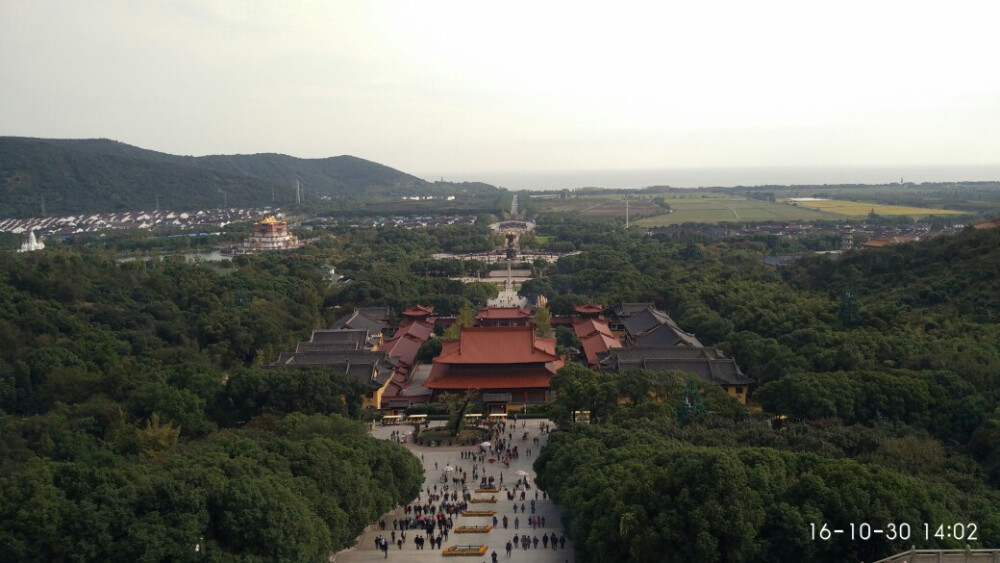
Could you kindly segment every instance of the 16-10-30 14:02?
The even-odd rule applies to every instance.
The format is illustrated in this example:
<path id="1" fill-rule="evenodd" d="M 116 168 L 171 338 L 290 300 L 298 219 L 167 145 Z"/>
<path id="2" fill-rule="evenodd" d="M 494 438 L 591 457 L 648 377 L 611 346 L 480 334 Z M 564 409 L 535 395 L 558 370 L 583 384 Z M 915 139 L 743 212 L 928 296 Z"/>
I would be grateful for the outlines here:
<path id="1" fill-rule="evenodd" d="M 827 541 L 839 536 L 845 537 L 851 540 L 871 540 L 880 537 L 890 541 L 900 540 L 907 541 L 913 538 L 913 533 L 915 528 L 919 538 L 922 531 L 922 540 L 927 541 L 934 539 L 952 539 L 962 541 L 978 541 L 978 525 L 974 523 L 955 523 L 934 525 L 929 523 L 923 523 L 917 526 L 912 526 L 908 523 L 886 523 L 878 526 L 864 522 L 854 523 L 841 527 L 832 527 L 826 523 L 819 524 L 810 523 L 811 540 Z"/>

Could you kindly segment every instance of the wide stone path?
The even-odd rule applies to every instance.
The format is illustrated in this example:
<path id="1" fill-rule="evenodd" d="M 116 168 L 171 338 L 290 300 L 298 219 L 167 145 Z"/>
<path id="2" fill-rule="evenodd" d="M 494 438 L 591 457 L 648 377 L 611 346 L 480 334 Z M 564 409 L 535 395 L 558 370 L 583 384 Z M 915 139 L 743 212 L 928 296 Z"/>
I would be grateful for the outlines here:
<path id="1" fill-rule="evenodd" d="M 465 561 L 477 563 L 491 561 L 491 553 L 495 550 L 501 562 L 510 561 L 529 563 L 568 563 L 574 561 L 572 544 L 567 536 L 565 548 L 553 550 L 551 544 L 545 549 L 540 541 L 537 548 L 513 549 L 511 557 L 506 556 L 506 543 L 518 535 L 542 538 L 542 534 L 565 535 L 558 508 L 550 499 L 543 499 L 540 491 L 536 501 L 535 516 L 544 516 L 546 527 L 534 529 L 527 525 L 527 517 L 531 516 L 530 501 L 538 489 L 534 485 L 535 474 L 531 466 L 547 439 L 547 434 L 540 432 L 539 422 L 551 425 L 548 421 L 529 420 L 508 423 L 506 430 L 514 435 L 509 444 L 518 446 L 520 457 L 511 461 L 509 469 L 498 463 L 484 463 L 486 474 L 499 479 L 501 472 L 506 485 L 511 488 L 518 478 L 517 471 L 527 471 L 532 487 L 523 502 L 529 514 L 514 513 L 514 502 L 508 501 L 505 490 L 496 494 L 497 503 L 470 503 L 470 509 L 496 510 L 498 524 L 492 531 L 484 534 L 459 534 L 452 531 L 443 546 L 476 544 L 489 546 L 485 556 L 449 558 L 459 563 Z M 387 557 L 375 548 L 375 538 L 380 535 L 389 538 L 392 531 L 392 519 L 404 517 L 400 508 L 384 516 L 387 526 L 383 532 L 376 524 L 368 527 L 356 547 L 334 554 L 330 560 L 339 563 L 352 563 L 378 561 L 385 559 L 406 562 L 439 561 L 445 559 L 441 550 L 431 550 L 429 541 L 423 550 L 417 550 L 412 539 L 420 531 L 408 530 L 402 550 L 392 544 Z M 471 481 L 472 460 L 461 459 L 461 452 L 473 449 L 469 447 L 424 447 L 407 442 L 406 447 L 423 460 L 425 478 L 420 500 L 427 501 L 427 488 L 442 490 L 440 480 L 446 466 L 464 469 L 469 475 L 470 492 L 475 490 Z M 388 439 L 393 431 L 408 432 L 413 428 L 407 425 L 377 426 L 371 434 L 377 438 Z M 477 526 L 492 522 L 491 518 L 454 516 L 455 526 Z M 502 517 L 507 515 L 509 522 L 507 530 L 502 525 Z M 492 495 L 472 492 L 474 498 L 487 497 Z M 513 521 L 516 516 L 520 521 L 520 527 L 515 531 Z M 531 440 L 540 437 L 540 442 L 537 446 Z M 523 433 L 528 432 L 528 440 L 522 440 Z M 452 475 L 460 475 L 456 472 L 447 474 L 449 482 Z M 528 447 L 533 451 L 530 457 L 526 455 Z M 444 423 L 431 423 L 433 427 Z"/>

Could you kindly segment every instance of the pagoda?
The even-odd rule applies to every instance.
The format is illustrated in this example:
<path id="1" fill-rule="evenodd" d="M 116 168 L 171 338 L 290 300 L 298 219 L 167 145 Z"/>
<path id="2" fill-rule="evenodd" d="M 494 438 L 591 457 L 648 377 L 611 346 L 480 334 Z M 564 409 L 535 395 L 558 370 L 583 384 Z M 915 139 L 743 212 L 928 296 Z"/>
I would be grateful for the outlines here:
<path id="1" fill-rule="evenodd" d="M 269 251 L 289 250 L 301 247 L 301 243 L 296 236 L 288 232 L 286 221 L 280 220 L 272 215 L 262 220 L 254 223 L 252 235 L 230 251 L 234 254 L 245 254 Z"/>

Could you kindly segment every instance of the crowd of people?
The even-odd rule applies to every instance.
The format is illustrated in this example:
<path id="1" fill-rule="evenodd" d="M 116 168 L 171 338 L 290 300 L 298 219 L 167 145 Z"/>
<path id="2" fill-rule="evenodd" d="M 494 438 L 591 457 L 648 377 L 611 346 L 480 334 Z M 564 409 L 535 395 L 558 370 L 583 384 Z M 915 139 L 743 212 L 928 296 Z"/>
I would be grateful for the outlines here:
<path id="1" fill-rule="evenodd" d="M 521 530 L 522 524 L 535 533 L 517 533 L 505 545 L 508 557 L 516 549 L 537 549 L 540 542 L 543 549 L 565 549 L 566 534 L 538 532 L 546 527 L 546 516 L 536 515 L 536 501 L 547 499 L 547 494 L 533 486 L 526 471 L 518 471 L 516 475 L 508 475 L 506 484 L 503 469 L 508 469 L 512 460 L 519 459 L 522 448 L 530 457 L 533 445 L 536 449 L 541 445 L 540 437 L 551 430 L 547 423 L 539 422 L 537 435 L 522 422 L 495 423 L 489 427 L 488 438 L 477 447 L 458 452 L 461 463 L 443 465 L 434 461 L 434 470 L 441 472 L 437 483 L 427 485 L 414 502 L 403 506 L 401 517 L 380 520 L 375 525 L 381 533 L 375 539 L 375 546 L 387 559 L 390 546 L 395 545 L 399 551 L 406 547 L 409 535 L 415 549 L 422 550 L 429 543 L 431 549 L 441 549 L 455 526 L 455 520 L 462 511 L 468 510 L 473 497 L 469 484 L 477 483 L 479 489 L 492 489 L 505 492 L 508 501 L 512 503 L 513 516 L 504 514 L 492 518 L 493 528 Z M 389 437 L 394 440 L 406 439 L 401 432 L 393 431 Z M 515 444 L 515 436 L 522 441 L 528 444 Z M 487 497 L 489 502 L 494 502 L 496 497 Z M 421 461 L 427 462 L 421 454 Z"/>

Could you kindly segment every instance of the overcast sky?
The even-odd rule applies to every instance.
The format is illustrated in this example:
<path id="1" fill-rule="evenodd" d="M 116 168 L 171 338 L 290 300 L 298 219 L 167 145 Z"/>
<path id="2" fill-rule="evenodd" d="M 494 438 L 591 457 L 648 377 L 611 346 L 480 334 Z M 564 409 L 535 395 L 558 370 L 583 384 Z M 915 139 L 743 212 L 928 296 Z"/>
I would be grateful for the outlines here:
<path id="1" fill-rule="evenodd" d="M 996 39 L 997 3 L 989 2 L 861 1 L 697 1 L 638 3 L 433 1 L 151 0 L 0 0 L 0 135 L 85 138 L 105 137 L 168 153 L 191 155 L 276 152 L 307 158 L 351 154 L 426 177 L 457 173 L 783 166 L 1000 165 L 1000 77 Z"/>

